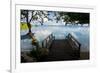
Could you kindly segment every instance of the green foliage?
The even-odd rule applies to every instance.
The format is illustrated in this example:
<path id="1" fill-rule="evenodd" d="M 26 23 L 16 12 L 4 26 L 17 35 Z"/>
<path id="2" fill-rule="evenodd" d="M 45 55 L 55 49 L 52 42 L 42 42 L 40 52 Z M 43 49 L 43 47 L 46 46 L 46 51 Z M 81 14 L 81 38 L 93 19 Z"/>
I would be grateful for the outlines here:
<path id="1" fill-rule="evenodd" d="M 21 22 L 20 27 L 21 30 L 28 30 L 28 28 L 27 23 L 23 22 Z M 33 24 L 32 27 L 37 27 L 37 25 Z"/>
<path id="2" fill-rule="evenodd" d="M 62 18 L 63 20 L 66 24 L 65 24 L 66 26 L 68 22 L 75 23 L 75 21 L 79 21 L 77 22 L 81 24 L 87 23 L 88 25 L 90 23 L 89 18 L 90 17 L 89 13 L 85 13 L 75 12 L 54 12 L 55 14 L 57 24 L 59 20 L 60 21 Z M 49 20 L 48 16 L 48 12 L 50 11 L 46 11 L 32 10 L 21 10 L 21 19 L 26 19 L 26 22 L 25 24 L 24 22 L 25 25 L 21 25 L 21 30 L 25 29 L 23 30 L 28 29 L 32 30 L 31 29 L 30 25 L 31 27 L 31 21 L 36 20 L 40 19 L 39 20 L 39 21 L 41 24 L 42 26 L 44 22 L 44 18 L 48 18 Z M 27 15 L 31 14 L 31 19 L 29 19 L 29 16 Z M 27 22 L 28 27 L 27 28 L 26 24 Z M 51 12 L 52 12 L 52 11 L 51 10 Z M 28 23 L 29 23 L 29 24 L 28 25 Z M 33 26 L 33 25 L 32 24 L 32 26 Z"/>
<path id="3" fill-rule="evenodd" d="M 69 23 L 67 22 L 72 22 L 79 21 L 79 23 L 84 24 L 84 23 L 88 23 L 89 25 L 89 13 L 80 13 L 68 12 L 59 12 L 60 16 L 61 17 L 63 17 L 61 18 L 65 21 L 63 22 Z"/>
<path id="4" fill-rule="evenodd" d="M 40 61 L 45 59 L 45 57 L 46 59 L 49 53 L 49 50 L 46 48 L 36 48 L 36 50 L 33 49 L 30 53 L 30 56 L 37 59 L 37 61 Z"/>
<path id="5" fill-rule="evenodd" d="M 37 58 L 38 58 L 38 51 L 37 51 L 33 49 L 30 53 L 31 56 Z"/>
<path id="6" fill-rule="evenodd" d="M 23 30 L 27 30 L 28 28 L 27 23 L 24 23 L 24 22 L 20 24 L 20 29 Z"/>
<path id="7" fill-rule="evenodd" d="M 84 23 L 88 23 L 89 24 L 90 23 L 89 19 L 90 21 L 89 17 L 90 19 L 90 14 L 88 13 L 80 13 L 80 16 L 79 23 L 83 24 Z"/>

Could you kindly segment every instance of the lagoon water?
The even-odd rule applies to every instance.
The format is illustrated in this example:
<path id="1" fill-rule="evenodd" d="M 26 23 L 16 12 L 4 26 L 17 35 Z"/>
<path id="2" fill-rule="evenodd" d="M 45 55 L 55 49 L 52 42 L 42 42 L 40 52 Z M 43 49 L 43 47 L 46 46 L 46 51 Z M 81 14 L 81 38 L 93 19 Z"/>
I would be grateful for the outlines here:
<path id="1" fill-rule="evenodd" d="M 81 46 L 81 51 L 85 52 L 89 51 L 89 36 L 90 38 L 89 34 L 90 30 L 89 31 L 89 26 L 50 26 L 42 25 L 44 26 L 40 26 L 32 27 L 32 32 L 34 33 L 41 32 L 46 34 L 51 33 L 55 36 L 55 39 L 65 39 L 65 37 L 69 34 L 67 33 L 71 33 L 82 45 Z M 22 39 L 21 42 L 21 49 L 24 50 L 31 50 L 33 46 L 31 44 L 31 39 L 29 39 L 25 38 L 27 39 Z M 20 34 L 21 32 L 21 35 L 26 35 L 24 34 L 28 33 L 28 30 L 21 30 Z M 43 35 L 42 37 L 44 37 Z"/>

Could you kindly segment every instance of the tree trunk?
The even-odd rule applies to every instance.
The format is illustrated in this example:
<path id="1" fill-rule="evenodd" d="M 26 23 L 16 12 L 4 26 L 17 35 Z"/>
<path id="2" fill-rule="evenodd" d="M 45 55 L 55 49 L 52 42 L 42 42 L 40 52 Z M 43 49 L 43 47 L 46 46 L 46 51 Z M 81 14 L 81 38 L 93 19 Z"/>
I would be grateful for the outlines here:
<path id="1" fill-rule="evenodd" d="M 43 23 L 43 18 L 41 18 L 41 25 L 43 25 L 44 21 Z"/>
<path id="2" fill-rule="evenodd" d="M 31 25 L 29 21 L 28 13 L 29 11 L 27 9 L 26 20 L 29 31 L 28 34 L 32 33 L 31 30 Z"/>
<path id="3" fill-rule="evenodd" d="M 66 21 L 65 26 L 67 26 L 67 22 Z"/>
<path id="4" fill-rule="evenodd" d="M 31 30 L 31 25 L 32 24 L 28 23 L 27 24 L 29 31 L 28 33 L 32 33 Z"/>

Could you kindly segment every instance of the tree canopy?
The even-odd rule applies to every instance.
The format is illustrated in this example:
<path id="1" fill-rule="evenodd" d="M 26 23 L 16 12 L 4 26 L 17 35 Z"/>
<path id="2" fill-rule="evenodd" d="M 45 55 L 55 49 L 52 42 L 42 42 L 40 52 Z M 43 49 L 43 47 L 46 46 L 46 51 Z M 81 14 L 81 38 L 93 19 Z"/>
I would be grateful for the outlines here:
<path id="1" fill-rule="evenodd" d="M 31 22 L 35 20 L 37 20 L 42 26 L 44 22 L 45 17 L 46 18 L 49 20 L 52 20 L 52 22 L 55 18 L 56 22 L 57 23 L 59 22 L 57 21 L 63 20 L 63 23 L 64 21 L 66 26 L 70 21 L 71 25 L 73 22 L 75 24 L 80 23 L 81 25 L 85 24 L 89 24 L 90 23 L 89 18 L 90 18 L 90 14 L 89 13 L 85 13 L 73 12 L 65 12 L 51 11 L 47 11 L 33 10 L 21 10 L 21 14 L 20 12 L 21 16 L 21 20 L 25 19 L 24 20 L 24 23 L 25 21 L 29 29 L 29 33 L 31 33 Z M 48 13 L 54 13 L 54 16 L 52 17 L 55 17 L 50 19 L 49 16 L 50 14 Z"/>
<path id="2" fill-rule="evenodd" d="M 80 24 L 85 24 L 85 23 L 89 24 L 89 17 L 90 17 L 89 13 L 80 13 L 68 12 L 61 12 L 59 13 L 62 18 L 63 16 L 64 21 L 67 23 L 68 22 L 72 22 L 79 21 Z"/>

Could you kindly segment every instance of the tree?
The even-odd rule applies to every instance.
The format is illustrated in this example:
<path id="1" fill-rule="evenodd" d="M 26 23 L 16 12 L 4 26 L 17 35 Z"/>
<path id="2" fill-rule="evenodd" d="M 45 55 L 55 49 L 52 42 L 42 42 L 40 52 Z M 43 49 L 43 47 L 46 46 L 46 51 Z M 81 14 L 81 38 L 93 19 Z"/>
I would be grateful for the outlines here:
<path id="1" fill-rule="evenodd" d="M 89 13 L 68 13 L 68 17 L 69 16 L 71 21 L 80 21 L 78 22 L 82 25 L 86 23 L 89 24 Z"/>
<path id="2" fill-rule="evenodd" d="M 31 24 L 30 23 L 32 19 L 32 15 L 30 21 L 29 19 L 29 15 L 28 17 L 29 13 L 29 10 L 21 10 L 21 19 L 26 19 L 26 22 L 29 30 L 28 34 L 32 33 L 31 30 Z M 33 13 L 33 12 L 32 11 L 32 13 Z"/>
<path id="3" fill-rule="evenodd" d="M 70 20 L 70 18 L 67 13 L 68 12 L 59 12 L 60 18 L 61 19 L 65 22 L 65 27 L 67 25 Z"/>
<path id="4" fill-rule="evenodd" d="M 90 14 L 88 13 L 80 13 L 80 17 L 79 22 L 81 24 L 89 24 L 90 22 L 90 18 L 89 20 Z"/>
<path id="5" fill-rule="evenodd" d="M 59 12 L 54 12 L 54 17 L 57 17 L 55 18 L 56 22 L 57 24 L 58 22 L 61 18 L 59 14 Z"/>
<path id="6" fill-rule="evenodd" d="M 62 17 L 62 18 L 66 24 L 65 25 L 69 22 L 74 23 L 72 24 L 76 24 L 80 23 L 82 25 L 86 23 L 89 24 L 89 13 L 81 13 L 69 12 L 60 12 L 60 17 Z M 78 23 L 76 23 L 77 20 Z"/>
<path id="7" fill-rule="evenodd" d="M 36 15 L 37 13 L 38 20 L 41 24 L 42 26 L 44 22 L 44 18 L 48 18 L 48 14 L 47 11 L 36 11 Z"/>
<path id="8" fill-rule="evenodd" d="M 29 32 L 26 34 L 32 34 L 31 27 L 31 21 L 36 20 L 38 20 L 41 24 L 42 26 L 44 22 L 44 18 L 47 18 L 47 12 L 45 11 L 38 11 L 34 10 L 36 11 L 32 10 L 21 10 L 21 21 L 23 19 L 27 20 L 25 21 L 28 27 Z M 30 14 L 32 15 L 29 15 Z"/>

